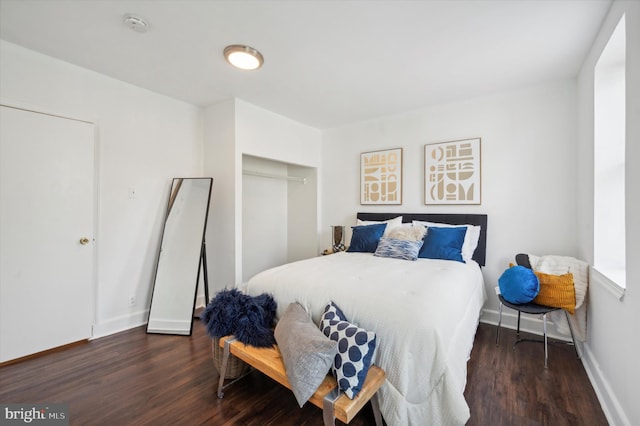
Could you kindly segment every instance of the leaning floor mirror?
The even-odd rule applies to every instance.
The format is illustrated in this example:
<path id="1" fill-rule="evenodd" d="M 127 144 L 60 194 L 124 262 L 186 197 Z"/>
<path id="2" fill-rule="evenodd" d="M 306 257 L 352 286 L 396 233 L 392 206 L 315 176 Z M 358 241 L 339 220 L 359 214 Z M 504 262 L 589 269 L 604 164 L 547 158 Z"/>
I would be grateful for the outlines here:
<path id="1" fill-rule="evenodd" d="M 201 271 L 204 271 L 204 283 L 205 294 L 208 299 L 206 263 L 206 252 L 205 235 L 213 178 L 175 178 L 172 182 L 160 246 L 147 327 L 147 333 L 191 335 L 197 292 Z"/>

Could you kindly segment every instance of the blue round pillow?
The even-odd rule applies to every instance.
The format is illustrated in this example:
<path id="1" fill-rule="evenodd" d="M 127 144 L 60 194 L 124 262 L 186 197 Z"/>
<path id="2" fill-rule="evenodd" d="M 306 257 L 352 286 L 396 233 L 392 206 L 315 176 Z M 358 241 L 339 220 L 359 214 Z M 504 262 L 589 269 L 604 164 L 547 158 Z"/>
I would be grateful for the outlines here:
<path id="1" fill-rule="evenodd" d="M 505 300 L 512 303 L 519 304 L 529 303 L 536 297 L 540 290 L 540 286 L 538 278 L 532 270 L 523 266 L 516 265 L 511 267 L 504 271 L 498 281 L 500 291 Z"/>

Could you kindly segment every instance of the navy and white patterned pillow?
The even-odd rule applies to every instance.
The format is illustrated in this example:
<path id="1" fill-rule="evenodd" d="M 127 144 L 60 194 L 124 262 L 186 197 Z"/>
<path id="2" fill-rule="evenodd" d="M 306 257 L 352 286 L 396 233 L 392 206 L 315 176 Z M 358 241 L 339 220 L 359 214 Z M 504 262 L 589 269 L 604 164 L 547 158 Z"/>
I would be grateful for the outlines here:
<path id="1" fill-rule="evenodd" d="M 320 330 L 324 330 L 326 326 L 328 326 L 330 321 L 347 321 L 346 317 L 340 308 L 332 301 L 325 308 L 322 316 L 320 322 L 319 326 Z"/>
<path id="2" fill-rule="evenodd" d="M 336 341 L 338 346 L 338 352 L 335 358 L 332 371 L 338 383 L 339 388 L 352 400 L 362 388 L 372 361 L 376 346 L 376 337 L 375 333 L 367 331 L 347 321 L 336 319 L 325 319 L 324 315 L 320 323 L 324 325 L 321 331 L 332 340 Z"/>
<path id="3" fill-rule="evenodd" d="M 413 241 L 396 239 L 383 237 L 378 244 L 376 251 L 374 252 L 374 256 L 395 258 L 415 261 L 418 257 L 421 248 L 423 244 L 423 241 Z"/>

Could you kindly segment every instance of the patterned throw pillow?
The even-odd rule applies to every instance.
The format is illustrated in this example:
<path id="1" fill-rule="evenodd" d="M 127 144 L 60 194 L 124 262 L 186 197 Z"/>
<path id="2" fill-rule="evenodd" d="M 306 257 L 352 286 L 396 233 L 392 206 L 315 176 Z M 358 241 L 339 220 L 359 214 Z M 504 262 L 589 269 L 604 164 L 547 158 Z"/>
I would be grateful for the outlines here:
<path id="1" fill-rule="evenodd" d="M 324 325 L 322 332 L 332 340 L 337 342 L 338 350 L 332 370 L 340 388 L 350 399 L 354 398 L 361 390 L 372 361 L 376 345 L 376 337 L 375 333 L 367 331 L 347 321 L 341 320 L 335 315 L 336 311 L 331 309 L 328 305 L 320 323 Z M 334 317 L 334 319 L 325 318 L 325 315 Z"/>
<path id="2" fill-rule="evenodd" d="M 332 301 L 325 308 L 322 316 L 320 322 L 320 327 L 319 325 L 320 330 L 324 330 L 328 326 L 330 321 L 347 321 L 346 317 L 340 308 Z"/>
<path id="3" fill-rule="evenodd" d="M 412 241 L 388 238 L 382 237 L 373 256 L 386 257 L 415 261 L 418 257 L 420 249 L 423 245 L 423 241 Z"/>

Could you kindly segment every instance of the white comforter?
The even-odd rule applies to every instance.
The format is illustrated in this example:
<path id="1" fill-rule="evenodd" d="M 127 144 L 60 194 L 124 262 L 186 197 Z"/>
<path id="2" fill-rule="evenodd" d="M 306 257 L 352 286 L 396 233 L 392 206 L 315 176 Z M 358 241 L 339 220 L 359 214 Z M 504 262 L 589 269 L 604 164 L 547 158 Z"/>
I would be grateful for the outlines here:
<path id="1" fill-rule="evenodd" d="M 474 263 L 465 264 L 452 261 L 421 259 L 413 261 L 377 257 L 363 253 L 339 253 L 284 265 L 259 273 L 249 281 L 246 291 L 250 294 L 272 293 L 278 303 L 278 317 L 282 314 L 289 303 L 297 301 L 303 305 L 317 324 L 326 304 L 332 300 L 341 308 L 350 321 L 377 333 L 377 347 L 374 362 L 386 371 L 387 381 L 378 394 L 382 414 L 388 425 L 436 425 L 463 424 L 469 419 L 469 409 L 463 395 L 466 379 L 466 369 L 481 309 L 486 297 L 480 267 Z"/>

